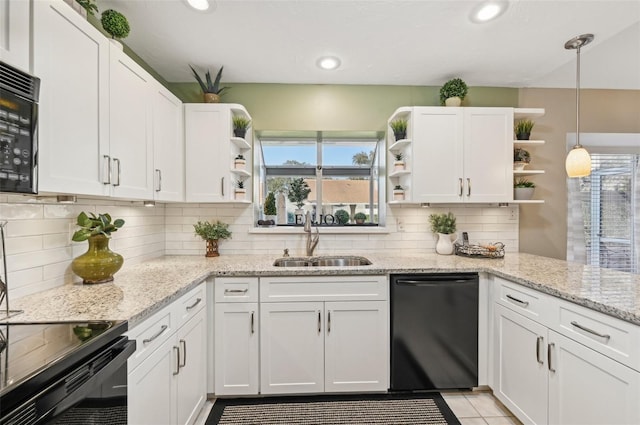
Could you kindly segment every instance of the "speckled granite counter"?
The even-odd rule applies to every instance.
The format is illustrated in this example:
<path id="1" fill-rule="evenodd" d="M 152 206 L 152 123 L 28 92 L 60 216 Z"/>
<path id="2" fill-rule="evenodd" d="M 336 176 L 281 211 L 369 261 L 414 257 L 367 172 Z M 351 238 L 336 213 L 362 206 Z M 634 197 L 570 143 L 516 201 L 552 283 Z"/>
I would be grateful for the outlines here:
<path id="1" fill-rule="evenodd" d="M 428 255 L 391 257 L 376 255 L 366 255 L 374 263 L 368 266 L 350 267 L 307 267 L 285 268 L 272 266 L 275 256 L 223 256 L 215 258 L 188 256 L 169 256 L 148 261 L 119 272 L 112 283 L 97 285 L 66 285 L 12 301 L 11 309 L 24 309 L 24 314 L 14 317 L 11 321 L 78 320 L 105 319 L 128 319 L 132 326 L 177 298 L 210 276 L 254 276 L 382 274 L 412 272 L 441 272 L 472 271 L 487 272 L 630 322 L 640 325 L 640 276 L 587 266 L 533 255 L 508 253 L 504 259 L 472 259 L 455 256 Z"/>

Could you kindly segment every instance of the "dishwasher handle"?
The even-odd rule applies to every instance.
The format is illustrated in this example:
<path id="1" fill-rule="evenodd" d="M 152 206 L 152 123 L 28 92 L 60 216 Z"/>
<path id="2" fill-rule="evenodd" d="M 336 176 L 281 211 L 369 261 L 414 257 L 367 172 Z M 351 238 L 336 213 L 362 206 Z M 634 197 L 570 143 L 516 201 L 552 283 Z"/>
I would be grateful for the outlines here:
<path id="1" fill-rule="evenodd" d="M 476 280 L 475 276 L 471 278 L 459 278 L 441 279 L 443 278 L 429 279 L 420 278 L 418 279 L 399 279 L 394 281 L 394 284 L 398 286 L 432 286 L 441 285 L 444 283 L 474 283 Z"/>

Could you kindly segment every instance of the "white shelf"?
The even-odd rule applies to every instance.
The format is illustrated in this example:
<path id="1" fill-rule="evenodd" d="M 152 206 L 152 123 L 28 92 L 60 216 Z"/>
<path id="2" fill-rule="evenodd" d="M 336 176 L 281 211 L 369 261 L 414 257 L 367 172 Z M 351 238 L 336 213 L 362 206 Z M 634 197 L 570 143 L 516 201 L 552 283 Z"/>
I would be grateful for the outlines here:
<path id="1" fill-rule="evenodd" d="M 411 174 L 411 171 L 406 169 L 405 170 L 401 170 L 390 172 L 388 176 L 389 178 L 396 177 L 403 175 L 406 175 Z"/>
<path id="2" fill-rule="evenodd" d="M 241 149 L 247 150 L 251 149 L 251 145 L 243 138 L 235 137 L 231 137 L 230 139 L 232 143 L 233 143 Z"/>
<path id="3" fill-rule="evenodd" d="M 388 150 L 391 151 L 397 151 L 403 148 L 411 143 L 411 139 L 401 139 L 389 146 Z"/>
<path id="4" fill-rule="evenodd" d="M 530 170 L 514 170 L 513 173 L 515 175 L 529 175 L 544 174 L 545 172 L 545 170 L 538 170 L 532 169 Z"/>
<path id="5" fill-rule="evenodd" d="M 544 108 L 514 108 L 514 118 L 518 120 L 528 118 L 534 118 L 544 116 L 545 112 Z"/>
<path id="6" fill-rule="evenodd" d="M 513 144 L 516 145 L 541 145 L 545 144 L 545 141 L 543 140 L 513 140 Z"/>
<path id="7" fill-rule="evenodd" d="M 230 168 L 232 169 L 230 171 L 234 174 L 238 176 L 245 177 L 250 177 L 251 175 L 249 172 L 243 169 Z"/>
<path id="8" fill-rule="evenodd" d="M 542 200 L 514 200 L 507 203 L 512 204 L 542 204 L 546 201 Z"/>

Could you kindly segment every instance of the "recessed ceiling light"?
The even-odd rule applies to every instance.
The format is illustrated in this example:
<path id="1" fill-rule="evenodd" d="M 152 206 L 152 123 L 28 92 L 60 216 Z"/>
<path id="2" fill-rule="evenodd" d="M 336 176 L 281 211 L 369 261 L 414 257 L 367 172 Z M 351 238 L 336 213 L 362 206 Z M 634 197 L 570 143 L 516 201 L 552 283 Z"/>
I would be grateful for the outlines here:
<path id="1" fill-rule="evenodd" d="M 473 9 L 470 18 L 473 22 L 478 23 L 482 23 L 490 21 L 500 16 L 507 9 L 508 3 L 507 1 L 495 0 L 487 1 L 481 3 Z"/>
<path id="2" fill-rule="evenodd" d="M 341 62 L 339 58 L 330 56 L 326 56 L 318 59 L 317 63 L 318 64 L 316 65 L 325 70 L 332 70 L 336 69 L 340 66 Z"/>
<path id="3" fill-rule="evenodd" d="M 210 5 L 208 0 L 186 0 L 189 5 L 190 6 L 195 9 L 199 11 L 204 11 L 208 10 Z"/>

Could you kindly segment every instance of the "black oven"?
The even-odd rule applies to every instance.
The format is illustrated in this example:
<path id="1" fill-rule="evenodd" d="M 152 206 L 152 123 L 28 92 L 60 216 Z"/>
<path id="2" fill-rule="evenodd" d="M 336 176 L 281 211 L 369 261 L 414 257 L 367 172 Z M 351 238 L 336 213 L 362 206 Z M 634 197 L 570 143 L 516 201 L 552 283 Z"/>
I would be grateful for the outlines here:
<path id="1" fill-rule="evenodd" d="M 37 158 L 38 148 L 37 141 L 38 101 L 40 80 L 13 67 L 0 61 L 0 192 L 11 192 L 37 194 Z"/>
<path id="2" fill-rule="evenodd" d="M 127 359 L 135 350 L 135 342 L 123 335 L 127 328 L 127 321 L 95 321 L 87 322 L 29 323 L 0 324 L 0 425 L 78 424 L 113 425 L 127 424 Z"/>

